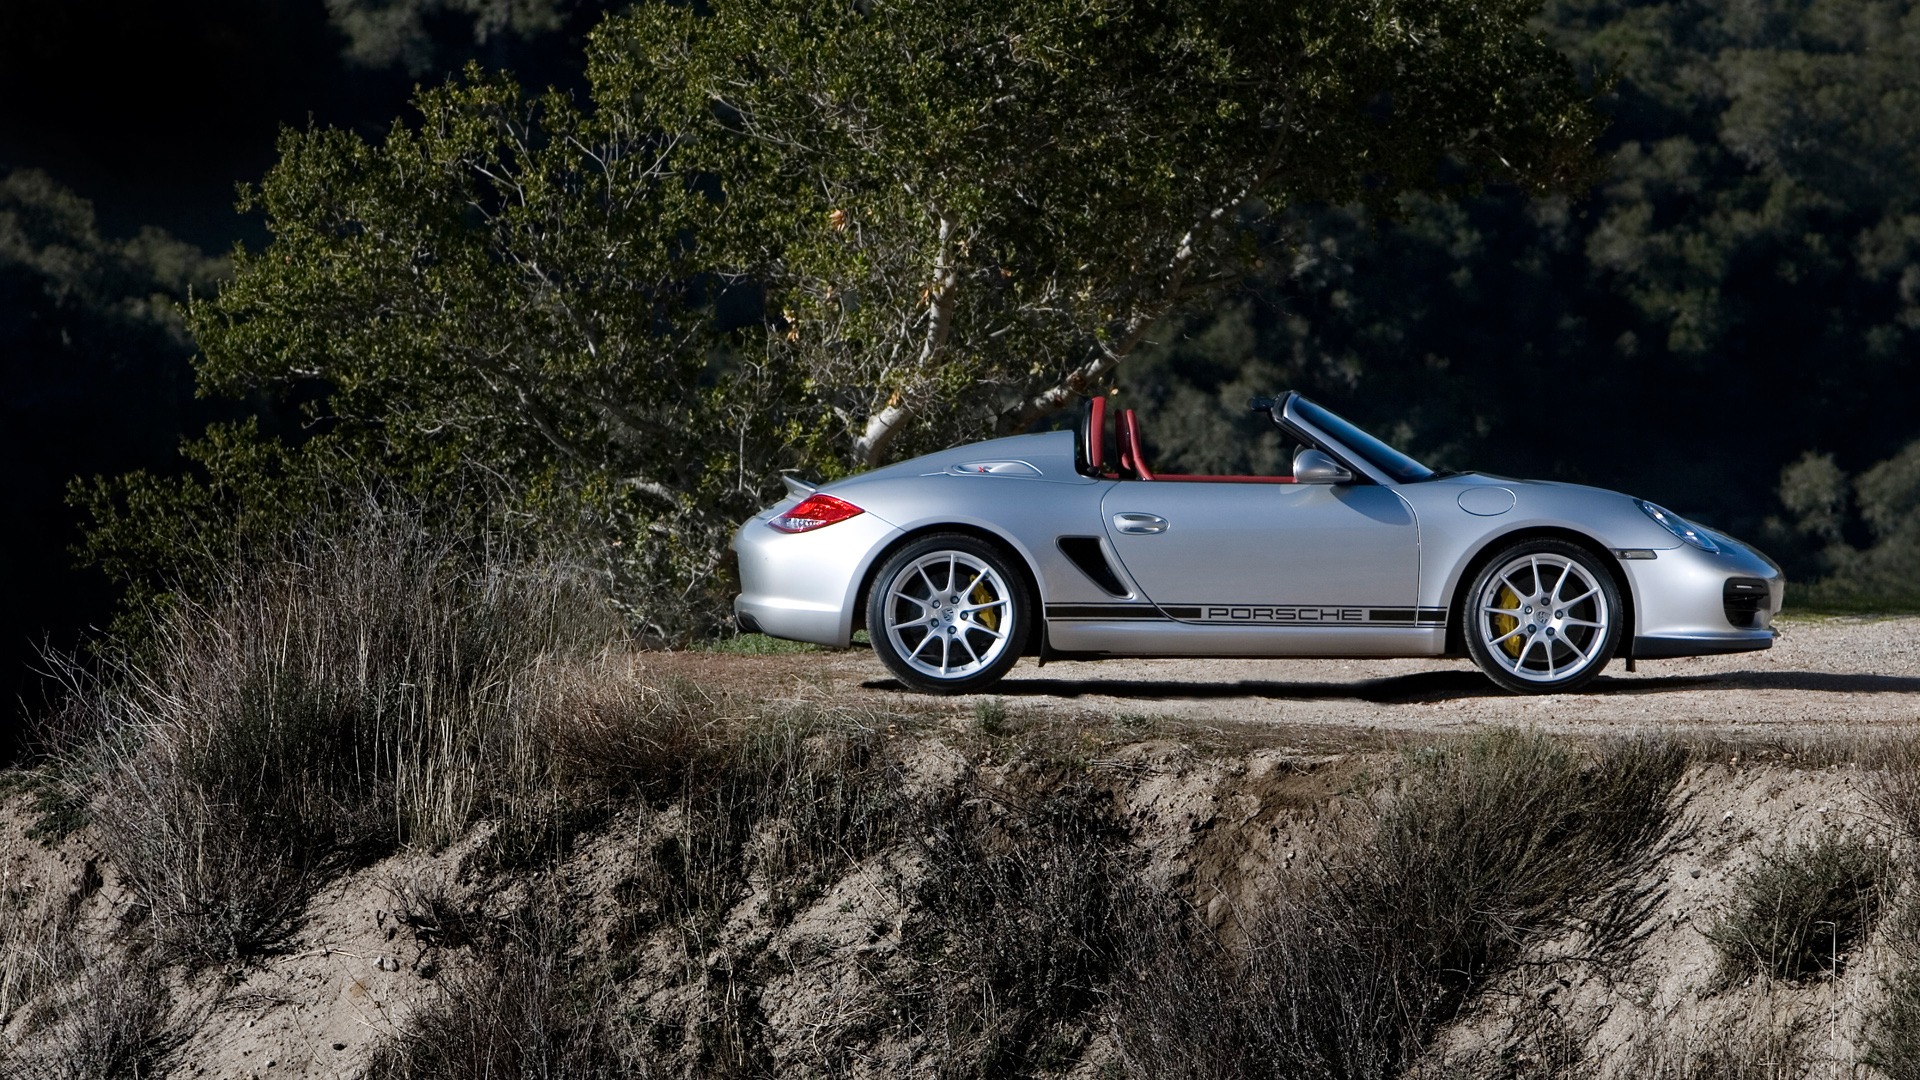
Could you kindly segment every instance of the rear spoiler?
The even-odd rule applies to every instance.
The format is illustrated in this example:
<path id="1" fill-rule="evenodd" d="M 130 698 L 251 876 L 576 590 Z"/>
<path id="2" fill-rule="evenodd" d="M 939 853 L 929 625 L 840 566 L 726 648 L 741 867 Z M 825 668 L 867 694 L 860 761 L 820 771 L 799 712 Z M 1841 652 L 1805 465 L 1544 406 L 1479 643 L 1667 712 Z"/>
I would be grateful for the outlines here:
<path id="1" fill-rule="evenodd" d="M 808 482 L 790 474 L 782 474 L 782 481 L 790 494 L 803 498 L 817 491 L 819 485 Z"/>

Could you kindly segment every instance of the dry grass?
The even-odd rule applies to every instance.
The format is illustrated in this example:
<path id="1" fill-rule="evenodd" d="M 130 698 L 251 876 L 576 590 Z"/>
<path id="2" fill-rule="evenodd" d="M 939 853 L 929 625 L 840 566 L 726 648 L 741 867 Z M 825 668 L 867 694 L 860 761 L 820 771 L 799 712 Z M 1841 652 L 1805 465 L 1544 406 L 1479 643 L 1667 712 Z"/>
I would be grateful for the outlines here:
<path id="1" fill-rule="evenodd" d="M 557 899 L 549 895 L 501 920 L 469 925 L 485 932 L 467 942 L 472 961 L 442 979 L 438 994 L 411 1015 L 403 1031 L 376 1050 L 364 1074 L 371 1080 L 479 1080 L 494 1077 L 552 1077 L 573 1080 L 612 1080 L 647 1074 L 632 1026 L 618 1010 L 613 986 L 591 965 L 582 965 L 570 931 L 556 911 Z"/>
<path id="2" fill-rule="evenodd" d="M 1759 863 L 1736 878 L 1734 898 L 1706 933 L 1719 954 L 1722 980 L 1730 983 L 1757 973 L 1792 981 L 1837 972 L 1854 945 L 1873 927 L 1883 905 L 1890 862 L 1883 845 L 1855 833 L 1827 833 L 1805 842 L 1781 845 L 1762 854 Z"/>
<path id="3" fill-rule="evenodd" d="M 1106 793 L 1057 773 L 1017 775 L 1013 786 L 992 788 L 964 785 L 944 799 L 921 807 L 913 830 L 925 875 L 912 896 L 914 913 L 904 933 L 908 962 L 888 983 L 901 1037 L 925 1040 L 944 1078 L 1026 1076 L 1061 1069 L 1075 1061 L 1097 1028 L 1095 1014 L 1143 894 L 1134 852 Z"/>
<path id="4" fill-rule="evenodd" d="M 56 987 L 42 987 L 36 1015 L 27 1027 L 30 1036 L 12 1048 L 0 1043 L 0 1075 L 13 1080 L 148 1080 L 165 1074 L 165 1059 L 174 1042 L 166 1028 L 168 997 L 156 971 L 137 960 L 99 958 L 77 951 L 71 955 L 73 974 Z"/>
<path id="5" fill-rule="evenodd" d="M 1579 926 L 1600 940 L 1629 937 L 1646 917 L 1651 898 L 1637 886 L 1675 815 L 1673 795 L 1686 755 L 1669 744 L 1624 743 L 1588 760 L 1546 737 L 1502 732 L 1416 753 L 1385 797 L 1372 805 L 1362 832 L 1327 854 L 1252 924 L 1248 951 L 1234 955 L 1194 924 L 1152 919 L 1128 937 L 1138 949 L 1116 991 L 1112 1031 L 1132 1075 L 1158 1077 L 1384 1077 L 1398 1074 L 1418 1058 L 1426 1034 L 1453 1017 L 1470 994 L 1513 960 L 1527 940 Z"/>
<path id="6" fill-rule="evenodd" d="M 232 570 L 215 598 L 205 603 L 180 601 L 159 612 L 143 647 L 111 656 L 103 675 L 74 679 L 95 735 L 73 753 L 102 845 L 151 910 L 153 930 L 168 953 L 211 962 L 258 953 L 284 938 L 315 884 L 342 868 L 409 844 L 433 846 L 452 841 L 482 816 L 519 807 L 548 771 L 528 723 L 553 658 L 584 654 L 611 629 L 577 581 L 550 569 L 495 565 L 419 533 L 408 517 L 375 515 L 347 536 L 308 536 Z"/>

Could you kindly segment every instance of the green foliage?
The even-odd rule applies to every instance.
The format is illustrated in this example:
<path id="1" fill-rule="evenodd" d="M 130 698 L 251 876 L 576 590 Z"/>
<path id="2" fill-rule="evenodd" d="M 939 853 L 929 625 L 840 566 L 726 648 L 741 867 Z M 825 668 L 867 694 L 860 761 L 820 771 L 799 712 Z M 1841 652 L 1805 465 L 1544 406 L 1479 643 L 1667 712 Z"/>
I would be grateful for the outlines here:
<path id="1" fill-rule="evenodd" d="M 1793 519 L 1790 527 L 1774 522 L 1775 533 L 1817 547 L 1818 555 L 1810 563 L 1822 576 L 1804 591 L 1805 603 L 1841 610 L 1920 608 L 1920 515 L 1920 442 L 1915 440 L 1898 453 L 1849 478 L 1839 469 L 1832 454 L 1809 453 L 1782 470 L 1778 497 Z"/>
<path id="2" fill-rule="evenodd" d="M 1784 845 L 1764 854 L 1758 864 L 1738 877 L 1733 903 L 1707 932 L 1719 954 L 1723 979 L 1734 980 L 1757 973 L 1792 981 L 1838 970 L 1853 945 L 1872 928 L 1881 910 L 1889 867 L 1884 847 L 1861 836 L 1831 832 L 1808 842 Z"/>
<path id="3" fill-rule="evenodd" d="M 1104 3 L 819 4 L 808 0 L 750 0 L 720 5 L 708 16 L 674 5 L 643 5 L 595 34 L 591 73 L 602 107 L 642 110 L 662 129 L 688 133 L 683 151 L 756 226 L 730 235 L 721 261 L 769 286 L 770 356 L 798 367 L 839 419 L 829 445 L 858 465 L 995 429 L 1016 431 L 1100 382 L 1162 315 L 1198 305 L 1245 272 L 1253 232 L 1273 209 L 1304 202 L 1359 200 L 1386 207 L 1401 190 L 1435 186 L 1449 154 L 1467 176 L 1502 178 L 1534 188 L 1581 181 L 1596 124 L 1564 61 L 1536 37 L 1528 3 Z"/>
<path id="4" fill-rule="evenodd" d="M 1920 197 L 1911 181 L 1920 159 L 1920 23 L 1908 6 L 1853 0 L 1743 4 L 1554 0 L 1540 24 L 1583 73 L 1614 73 L 1598 104 L 1612 121 L 1599 143 L 1608 172 L 1587 196 L 1537 198 L 1502 188 L 1454 202 L 1409 195 L 1388 223 L 1368 209 L 1295 206 L 1246 302 L 1173 324 L 1119 379 L 1168 472 L 1259 466 L 1268 450 L 1247 446 L 1255 425 L 1222 431 L 1250 394 L 1301 388 L 1438 465 L 1592 483 L 1643 494 L 1767 545 L 1796 578 L 1815 576 L 1824 541 L 1763 533 L 1778 471 L 1813 447 L 1836 451 L 1846 473 L 1892 457 L 1919 434 L 1907 400 L 1920 351 Z"/>
<path id="5" fill-rule="evenodd" d="M 475 46 L 504 39 L 536 39 L 555 35 L 577 21 L 582 13 L 596 13 L 606 5 L 600 0 L 326 0 L 328 21 L 346 39 L 343 53 L 353 64 L 373 68 L 403 67 L 411 76 L 422 76 L 442 59 L 439 39 L 448 22 L 462 23 Z"/>
<path id="6" fill-rule="evenodd" d="M 207 292 L 226 271 L 226 262 L 151 227 L 126 238 L 103 229 L 91 204 L 36 170 L 0 170 L 0 354 L 5 356 L 5 393 L 0 395 L 0 462 L 4 462 L 4 496 L 9 522 L 9 599 L 0 617 L 0 654 L 9 670 L 0 679 L 9 710 L 38 697 L 26 675 L 37 645 L 71 646 L 65 635 L 105 616 L 110 600 L 99 583 L 70 574 L 76 530 L 62 498 L 72 475 L 142 466 L 164 468 L 176 459 L 181 433 L 206 421 L 192 406 L 189 341 L 177 305 L 193 291 Z M 11 750 L 12 735 L 0 734 L 0 758 Z"/>
<path id="7" fill-rule="evenodd" d="M 734 354 L 711 312 L 716 288 L 687 257 L 684 232 L 716 209 L 661 157 L 651 134 L 616 112 L 585 113 L 559 94 L 528 98 L 507 81 L 471 73 L 465 82 L 422 92 L 418 128 L 396 127 L 379 145 L 327 129 L 284 135 L 280 162 L 244 204 L 264 212 L 275 240 L 262 254 L 236 253 L 234 282 L 188 308 L 204 390 L 236 396 L 266 392 L 305 401 L 309 434 L 297 444 L 281 444 L 246 426 L 217 429 L 188 449 L 199 475 L 179 482 L 127 477 L 82 491 L 98 523 L 91 542 L 95 558 L 130 581 L 176 586 L 181 554 L 222 545 L 228 534 L 272 536 L 328 491 L 374 484 L 399 489 L 460 529 L 527 536 L 566 549 L 607 578 L 641 629 L 668 638 L 702 630 L 724 617 L 731 594 L 719 566 L 730 526 L 758 506 L 780 436 L 769 421 L 783 385 L 773 373 Z"/>

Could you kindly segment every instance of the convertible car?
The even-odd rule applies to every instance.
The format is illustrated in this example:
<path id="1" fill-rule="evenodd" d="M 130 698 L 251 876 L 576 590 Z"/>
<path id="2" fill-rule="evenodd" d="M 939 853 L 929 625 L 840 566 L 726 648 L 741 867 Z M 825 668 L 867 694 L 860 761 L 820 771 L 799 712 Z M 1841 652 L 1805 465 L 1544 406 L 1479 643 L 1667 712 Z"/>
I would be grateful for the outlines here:
<path id="1" fill-rule="evenodd" d="M 1627 661 L 1767 649 L 1784 596 L 1781 570 L 1760 552 L 1646 501 L 1591 487 L 1432 470 L 1296 392 L 1253 402 L 1280 430 L 1290 475 L 1170 475 L 1150 468 L 1135 415 L 1090 398 L 1078 430 L 1028 434 L 958 447 L 817 487 L 789 478 L 790 496 L 745 523 L 734 537 L 743 591 L 734 605 L 743 630 L 844 648 L 862 627 L 884 663 L 909 687 L 936 693 L 978 692 L 1001 679 L 1022 655 L 1048 660 L 1120 657 L 1470 657 L 1496 684 L 1519 693 L 1568 692 L 1590 683 L 1615 656 Z"/>

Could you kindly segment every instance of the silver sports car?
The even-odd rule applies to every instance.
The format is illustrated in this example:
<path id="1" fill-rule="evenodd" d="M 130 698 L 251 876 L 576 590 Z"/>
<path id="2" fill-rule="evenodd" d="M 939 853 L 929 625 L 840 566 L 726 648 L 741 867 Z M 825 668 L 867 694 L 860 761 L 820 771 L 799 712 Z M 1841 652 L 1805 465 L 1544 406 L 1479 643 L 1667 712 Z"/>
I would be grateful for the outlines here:
<path id="1" fill-rule="evenodd" d="M 816 487 L 789 478 L 790 496 L 742 525 L 734 539 L 743 591 L 734 605 L 743 630 L 844 648 L 863 627 L 880 658 L 907 686 L 938 693 L 976 692 L 1001 679 L 1023 654 L 1046 660 L 1121 657 L 1470 657 L 1495 683 L 1518 692 L 1566 692 L 1592 681 L 1609 662 L 1767 649 L 1783 596 L 1782 572 L 1760 552 L 1643 500 L 1598 488 L 1432 470 L 1303 396 L 1293 392 L 1252 403 L 1278 426 L 1292 475 L 1169 475 L 1149 467 L 1135 415 L 1091 398 L 1078 430 L 1029 434 L 963 446 Z"/>

